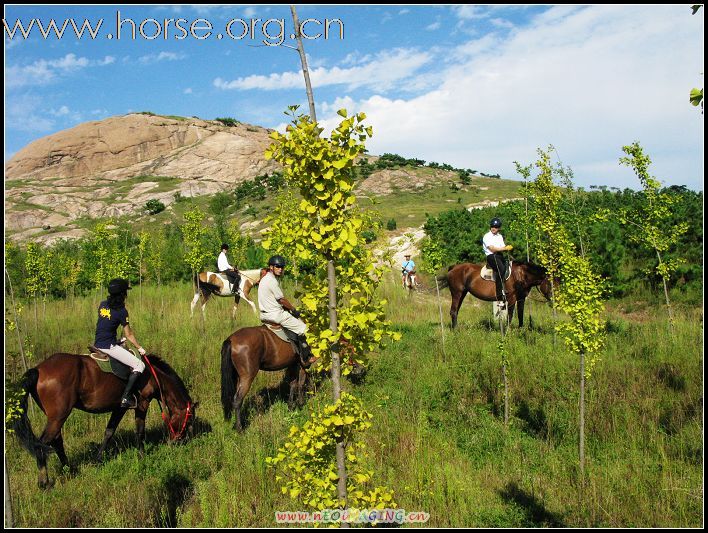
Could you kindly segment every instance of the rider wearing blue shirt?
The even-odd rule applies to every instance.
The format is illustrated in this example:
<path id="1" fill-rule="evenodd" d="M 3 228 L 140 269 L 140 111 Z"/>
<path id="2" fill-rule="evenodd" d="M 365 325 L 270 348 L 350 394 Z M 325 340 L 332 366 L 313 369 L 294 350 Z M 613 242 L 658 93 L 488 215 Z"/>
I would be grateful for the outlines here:
<path id="1" fill-rule="evenodd" d="M 406 277 L 411 274 L 415 272 L 415 263 L 410 259 L 411 255 L 406 253 L 405 260 L 402 265 L 402 282 L 404 289 L 406 286 Z"/>

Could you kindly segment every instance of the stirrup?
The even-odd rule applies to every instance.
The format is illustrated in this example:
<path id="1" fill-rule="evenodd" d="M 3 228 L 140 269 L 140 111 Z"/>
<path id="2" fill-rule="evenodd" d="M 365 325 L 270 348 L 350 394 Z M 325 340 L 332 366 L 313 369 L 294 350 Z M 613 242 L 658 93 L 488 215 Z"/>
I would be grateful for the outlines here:
<path id="1" fill-rule="evenodd" d="M 130 398 L 125 398 L 121 400 L 121 402 L 120 407 L 124 409 L 136 409 L 137 407 L 137 399 L 135 395 L 131 393 Z"/>

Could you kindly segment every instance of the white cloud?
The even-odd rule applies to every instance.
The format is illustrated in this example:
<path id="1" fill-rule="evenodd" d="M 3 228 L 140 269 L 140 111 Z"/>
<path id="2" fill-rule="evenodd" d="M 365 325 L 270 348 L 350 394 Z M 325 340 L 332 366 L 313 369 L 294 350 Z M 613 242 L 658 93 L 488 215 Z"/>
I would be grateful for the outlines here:
<path id="1" fill-rule="evenodd" d="M 186 94 L 192 94 L 193 92 L 192 88 L 187 88 L 185 89 L 184 89 L 183 93 Z"/>
<path id="2" fill-rule="evenodd" d="M 653 160 L 652 174 L 666 183 L 683 183 L 702 189 L 702 115 L 688 103 L 688 90 L 699 83 L 704 58 L 694 45 L 702 40 L 702 22 L 688 18 L 679 6 L 666 6 L 637 10 L 631 7 L 593 6 L 579 9 L 566 6 L 550 9 L 525 29 L 515 29 L 506 40 L 490 37 L 468 43 L 447 54 L 457 59 L 439 72 L 440 82 L 434 89 L 412 99 L 392 99 L 377 94 L 347 105 L 348 112 L 365 111 L 375 132 L 369 147 L 371 153 L 394 152 L 515 178 L 514 160 L 525 163 L 537 160 L 536 150 L 553 143 L 563 158 L 563 164 L 573 167 L 578 185 L 603 184 L 638 187 L 638 182 L 630 170 L 617 164 L 623 146 L 638 139 Z M 335 114 L 339 101 L 323 106 L 322 122 L 330 128 L 338 122 Z"/>
<path id="3" fill-rule="evenodd" d="M 150 54 L 139 57 L 138 60 L 140 63 L 145 65 L 152 64 L 163 61 L 175 61 L 185 59 L 186 55 L 182 53 L 164 52 Z"/>
<path id="4" fill-rule="evenodd" d="M 432 23 L 424 28 L 428 31 L 434 31 L 440 28 L 442 24 L 441 23 L 440 21 L 435 21 L 437 22 Z"/>
<path id="5" fill-rule="evenodd" d="M 32 64 L 24 66 L 13 65 L 5 68 L 6 88 L 10 89 L 28 86 L 34 86 L 45 85 L 54 81 L 60 76 L 72 73 L 88 67 L 103 66 L 113 63 L 116 59 L 111 56 L 107 56 L 102 60 L 90 60 L 85 57 L 77 57 L 74 53 L 70 53 L 61 58 L 52 60 L 41 59 L 34 61 Z"/>
<path id="6" fill-rule="evenodd" d="M 310 70 L 310 76 L 313 87 L 322 87 L 332 85 L 346 85 L 349 91 L 361 87 L 368 87 L 381 91 L 387 91 L 394 87 L 396 83 L 410 77 L 419 69 L 431 61 L 432 53 L 408 49 L 396 49 L 382 52 L 368 62 L 347 68 L 341 68 L 337 66 L 330 68 L 321 67 Z M 267 75 L 254 75 L 229 81 L 217 77 L 213 83 L 215 87 L 222 89 L 231 89 L 246 90 L 250 89 L 273 90 L 299 88 L 305 86 L 301 71 L 294 72 L 274 73 Z"/>

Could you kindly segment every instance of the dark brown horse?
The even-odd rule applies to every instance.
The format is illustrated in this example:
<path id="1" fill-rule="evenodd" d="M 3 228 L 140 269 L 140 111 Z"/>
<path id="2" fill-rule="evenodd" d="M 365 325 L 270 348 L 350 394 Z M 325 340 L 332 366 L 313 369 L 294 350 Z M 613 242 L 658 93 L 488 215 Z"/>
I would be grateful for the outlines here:
<path id="1" fill-rule="evenodd" d="M 291 344 L 280 339 L 265 326 L 258 327 L 247 327 L 239 329 L 223 342 L 221 352 L 221 398 L 225 420 L 229 420 L 235 410 L 234 428 L 239 431 L 243 430 L 241 415 L 242 404 L 259 370 L 276 371 L 287 369 L 285 378 L 290 384 L 288 403 L 290 410 L 295 406 L 294 397 L 297 392 L 297 406 L 304 405 L 304 388 L 306 373 L 301 364 L 300 359 L 293 349 Z"/>
<path id="2" fill-rule="evenodd" d="M 98 461 L 102 460 L 104 450 L 126 412 L 120 405 L 125 383 L 114 375 L 102 371 L 90 356 L 61 353 L 56 353 L 24 374 L 20 384 L 23 392 L 20 402 L 21 412 L 11 424 L 22 446 L 36 458 L 39 471 L 39 486 L 43 488 L 50 485 L 46 467 L 47 455 L 54 448 L 63 466 L 68 466 L 68 462 L 63 443 L 62 427 L 71 412 L 75 408 L 94 414 L 111 413 L 102 444 L 98 452 Z M 138 403 L 135 413 L 138 448 L 140 453 L 144 453 L 145 419 L 150 401 L 156 399 L 164 405 L 163 418 L 170 431 L 170 440 L 179 440 L 187 433 L 191 434 L 196 407 L 181 379 L 167 363 L 153 354 L 145 358 L 146 368 L 135 387 Z M 39 439 L 34 435 L 27 414 L 27 406 L 29 393 L 47 417 L 46 427 Z"/>
<path id="3" fill-rule="evenodd" d="M 484 301 L 496 301 L 496 295 L 495 282 L 483 279 L 480 274 L 483 264 L 463 263 L 449 268 L 447 275 L 438 279 L 450 288 L 452 299 L 450 314 L 452 321 L 452 328 L 456 328 L 458 312 L 465 297 L 468 293 Z M 511 323 L 515 307 L 518 303 L 518 316 L 519 326 L 523 327 L 523 316 L 525 299 L 534 286 L 538 286 L 545 298 L 550 299 L 550 285 L 545 268 L 528 261 L 513 261 L 511 274 L 504 284 L 507 299 L 508 311 L 508 322 Z"/>

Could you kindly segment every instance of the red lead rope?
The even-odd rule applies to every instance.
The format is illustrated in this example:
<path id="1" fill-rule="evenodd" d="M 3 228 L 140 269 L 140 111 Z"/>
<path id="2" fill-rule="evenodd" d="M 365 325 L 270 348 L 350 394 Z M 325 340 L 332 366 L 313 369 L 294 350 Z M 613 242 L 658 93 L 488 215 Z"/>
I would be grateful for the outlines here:
<path id="1" fill-rule="evenodd" d="M 161 385 L 153 366 L 145 354 L 143 357 L 147 363 L 158 386 L 160 392 L 160 396 L 162 401 L 158 400 L 158 405 L 160 406 L 162 419 L 167 424 L 173 439 L 181 437 L 186 427 L 187 422 L 191 414 L 191 402 L 187 401 L 187 407 L 184 421 L 180 430 L 179 433 L 175 432 L 169 419 L 164 413 L 162 405 L 164 403 L 165 407 L 169 410 L 167 403 L 165 400 Z"/>

